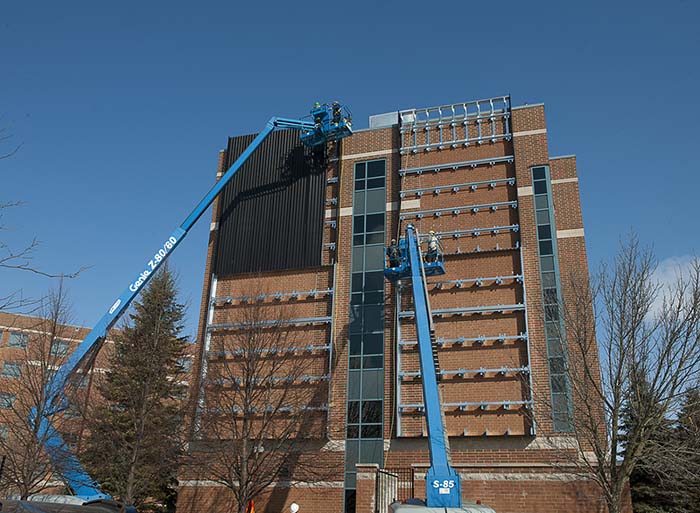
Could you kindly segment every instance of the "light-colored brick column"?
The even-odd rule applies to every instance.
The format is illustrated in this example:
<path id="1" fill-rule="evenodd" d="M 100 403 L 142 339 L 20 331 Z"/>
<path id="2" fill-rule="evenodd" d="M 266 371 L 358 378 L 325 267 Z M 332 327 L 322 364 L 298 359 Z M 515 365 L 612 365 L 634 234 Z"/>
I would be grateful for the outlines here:
<path id="1" fill-rule="evenodd" d="M 376 494 L 377 472 L 379 468 L 377 464 L 364 464 L 360 463 L 356 465 L 357 474 L 356 491 L 356 513 L 375 513 L 376 509 Z"/>

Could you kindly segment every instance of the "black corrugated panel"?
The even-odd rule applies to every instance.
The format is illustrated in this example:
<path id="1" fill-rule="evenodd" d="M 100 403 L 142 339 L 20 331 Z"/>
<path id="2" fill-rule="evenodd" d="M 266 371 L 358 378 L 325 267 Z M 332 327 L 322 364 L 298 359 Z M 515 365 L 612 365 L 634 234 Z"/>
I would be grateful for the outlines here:
<path id="1" fill-rule="evenodd" d="M 314 163 L 311 152 L 300 142 L 299 131 L 286 130 L 272 133 L 261 146 L 257 149 L 223 191 L 219 222 L 219 235 L 214 268 L 217 275 L 222 275 L 319 266 L 321 262 L 323 227 L 325 207 L 325 173 L 322 165 Z M 226 160 L 226 170 L 254 139 L 256 134 L 229 138 Z"/>

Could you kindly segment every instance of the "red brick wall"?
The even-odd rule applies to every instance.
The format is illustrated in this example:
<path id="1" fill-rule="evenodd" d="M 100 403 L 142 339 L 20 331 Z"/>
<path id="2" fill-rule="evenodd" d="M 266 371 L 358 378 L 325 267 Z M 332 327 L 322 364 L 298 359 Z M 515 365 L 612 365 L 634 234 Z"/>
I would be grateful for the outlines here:
<path id="1" fill-rule="evenodd" d="M 535 105 L 513 110 L 510 119 L 513 137 L 430 152 L 400 152 L 401 136 L 398 127 L 359 131 L 340 143 L 340 158 L 333 147 L 327 177 L 339 176 L 338 182 L 327 185 L 327 199 L 338 198 L 337 206 L 327 205 L 324 241 L 337 243 L 336 251 L 327 251 L 324 268 L 251 276 L 219 277 L 217 295 L 235 295 L 254 286 L 274 290 L 298 290 L 335 281 L 335 300 L 301 301 L 293 305 L 294 316 L 325 315 L 332 311 L 333 323 L 329 414 L 327 437 L 342 444 L 345 434 L 348 353 L 347 332 L 349 309 L 354 163 L 381 158 L 387 160 L 387 242 L 398 235 L 399 216 L 416 225 L 420 232 L 482 229 L 478 236 L 442 237 L 447 275 L 428 279 L 432 309 L 527 303 L 528 318 L 523 311 L 445 316 L 435 319 L 437 338 L 448 338 L 529 334 L 530 349 L 522 338 L 443 346 L 438 353 L 442 370 L 531 366 L 534 396 L 549 397 L 549 378 L 541 312 L 542 299 L 531 187 L 531 165 L 551 165 L 557 230 L 574 230 L 582 227 L 574 158 L 550 160 L 543 105 Z M 523 406 L 456 409 L 445 412 L 451 440 L 452 462 L 468 474 L 463 486 L 465 499 L 481 499 L 501 512 L 600 511 L 600 495 L 593 483 L 557 477 L 562 454 L 540 438 L 562 435 L 552 432 L 551 413 L 544 403 L 535 401 L 534 418 L 538 439 L 529 435 L 534 414 Z M 395 314 L 395 285 L 386 284 L 384 435 L 386 468 L 406 468 L 429 460 L 423 418 L 417 411 L 403 413 L 398 438 Z M 527 401 L 530 397 L 527 375 L 492 372 L 445 379 L 441 385 L 444 402 Z M 561 271 L 587 272 L 584 237 L 569 237 L 558 240 Z M 285 495 L 279 506 L 287 507 L 291 496 L 337 511 L 341 509 L 343 488 L 300 489 Z M 513 156 L 507 161 L 399 176 L 400 169 Z M 419 379 L 407 378 L 400 383 L 401 402 L 423 402 Z M 459 288 L 445 280 L 497 277 L 524 273 L 524 284 L 510 278 L 497 285 L 492 280 L 479 287 L 470 282 Z M 401 350 L 402 371 L 419 370 L 415 347 Z M 208 496 L 210 489 L 185 486 L 179 506 L 181 511 L 190 511 L 187 501 L 199 490 Z M 518 208 L 500 207 L 493 211 L 482 206 L 477 213 L 460 207 L 517 201 Z M 509 179 L 515 183 L 498 183 L 451 191 L 453 184 Z M 402 321 L 402 340 L 415 340 L 415 329 L 410 319 Z M 401 190 L 444 186 L 440 193 L 400 194 Z M 361 493 L 358 480 L 358 512 L 371 508 L 371 498 Z M 323 327 L 301 330 L 313 340 L 327 336 Z M 428 213 L 418 220 L 416 210 L 451 209 L 437 217 Z M 412 309 L 409 289 L 402 294 L 402 309 Z M 518 224 L 519 230 L 492 232 L 489 228 Z M 216 308 L 216 319 L 236 306 L 221 306 Z M 206 294 L 201 315 L 205 319 Z M 340 470 L 336 479 L 342 483 L 343 476 Z M 205 284 L 209 282 L 207 266 Z"/>

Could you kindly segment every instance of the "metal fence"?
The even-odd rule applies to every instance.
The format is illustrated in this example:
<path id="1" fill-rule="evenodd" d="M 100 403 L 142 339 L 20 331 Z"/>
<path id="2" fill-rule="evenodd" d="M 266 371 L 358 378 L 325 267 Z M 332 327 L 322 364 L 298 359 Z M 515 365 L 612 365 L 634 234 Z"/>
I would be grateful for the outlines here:
<path id="1" fill-rule="evenodd" d="M 411 468 L 386 468 L 378 470 L 376 485 L 376 504 L 378 513 L 388 513 L 390 503 L 397 501 L 402 501 L 414 497 L 414 470 Z"/>

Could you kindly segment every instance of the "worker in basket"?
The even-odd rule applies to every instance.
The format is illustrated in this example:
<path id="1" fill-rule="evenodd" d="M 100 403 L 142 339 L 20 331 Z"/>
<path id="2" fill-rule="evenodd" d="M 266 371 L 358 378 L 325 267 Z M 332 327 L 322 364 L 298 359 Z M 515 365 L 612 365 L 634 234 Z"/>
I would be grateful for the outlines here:
<path id="1" fill-rule="evenodd" d="M 396 243 L 396 239 L 391 239 L 391 243 L 386 250 L 386 254 L 389 260 L 389 267 L 393 268 L 401 266 L 401 253 Z"/>
<path id="2" fill-rule="evenodd" d="M 433 230 L 430 230 L 428 236 L 427 243 L 428 241 L 428 249 L 425 258 L 426 263 L 436 262 L 438 258 L 439 247 L 439 243 L 438 238 Z"/>
<path id="3" fill-rule="evenodd" d="M 316 128 L 320 130 L 322 123 L 324 115 L 323 111 L 317 111 L 314 115 L 314 123 Z M 317 101 L 314 104 L 314 110 L 319 109 L 320 109 L 321 105 L 321 103 Z"/>
<path id="4" fill-rule="evenodd" d="M 341 104 L 337 101 L 332 102 L 332 124 L 337 125 L 340 123 L 342 114 Z"/>

